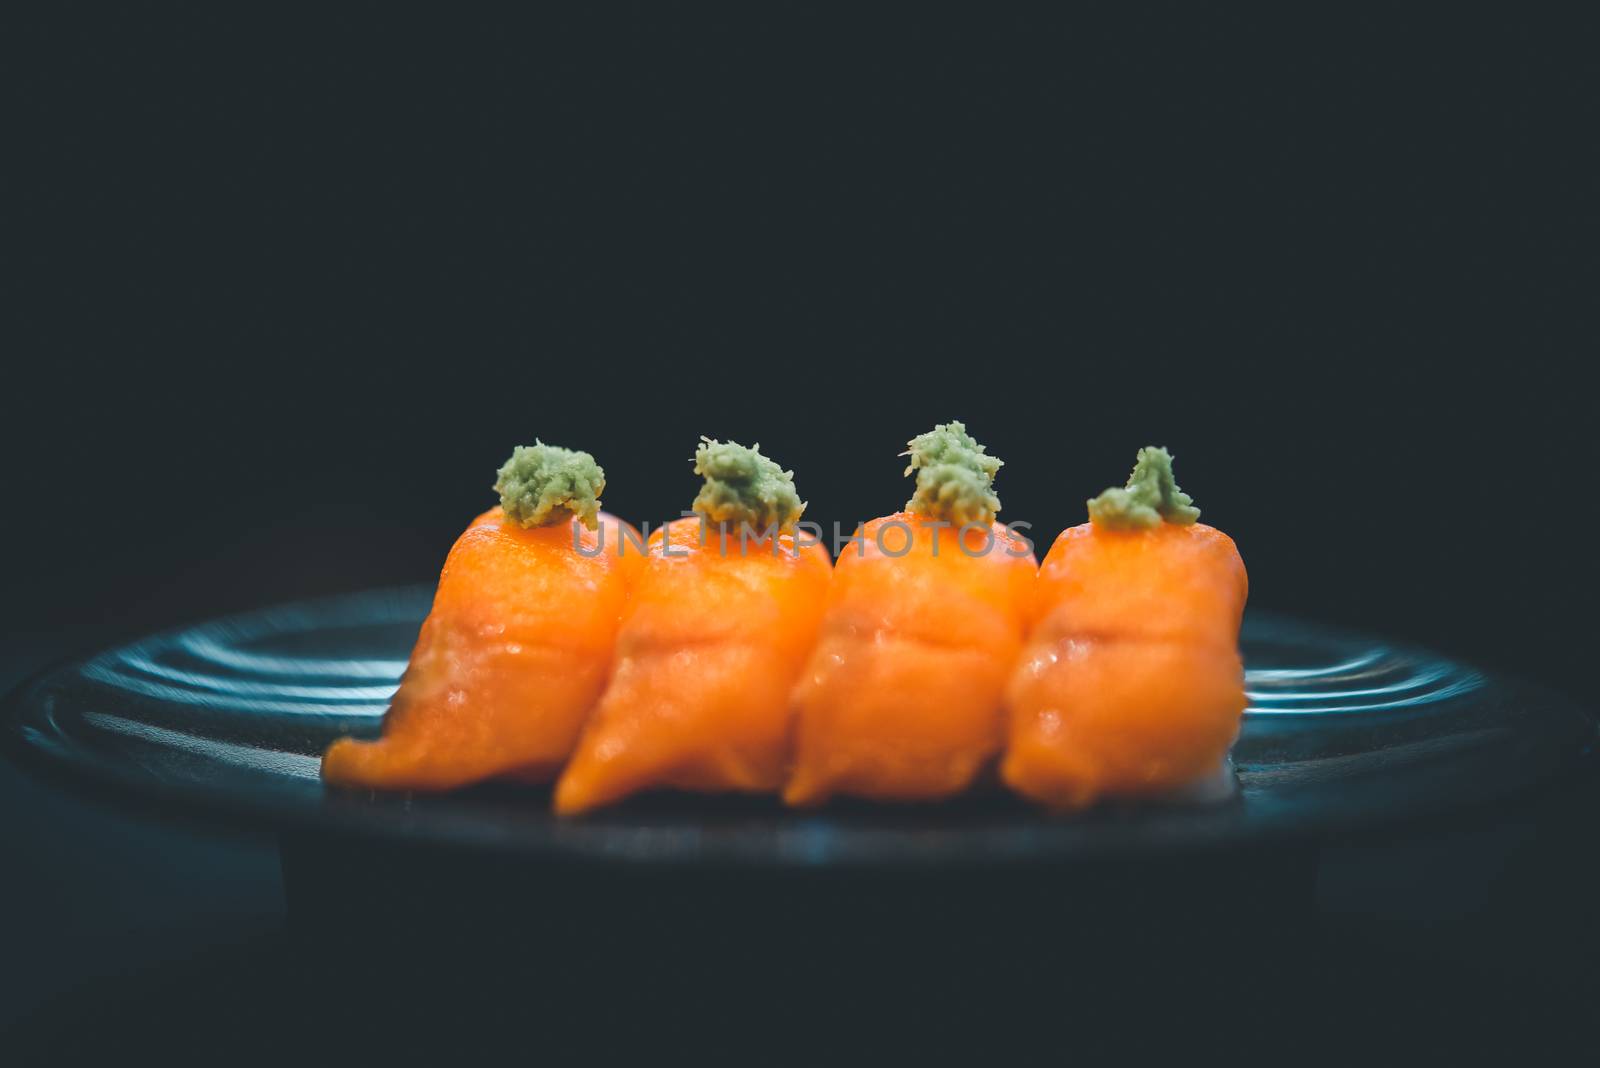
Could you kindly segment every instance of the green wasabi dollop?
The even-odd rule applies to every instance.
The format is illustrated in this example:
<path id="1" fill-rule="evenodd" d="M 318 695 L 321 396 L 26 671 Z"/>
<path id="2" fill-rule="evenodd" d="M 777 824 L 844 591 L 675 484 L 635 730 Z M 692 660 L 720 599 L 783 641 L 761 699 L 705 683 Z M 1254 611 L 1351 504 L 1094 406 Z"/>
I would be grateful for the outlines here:
<path id="1" fill-rule="evenodd" d="M 1181 525 L 1194 524 L 1201 512 L 1192 505 L 1192 498 L 1180 490 L 1175 481 L 1172 466 L 1173 458 L 1164 447 L 1147 446 L 1138 450 L 1136 464 L 1125 487 L 1108 489 L 1086 503 L 1092 522 L 1109 528 L 1146 530 L 1153 528 L 1163 521 Z"/>
<path id="2" fill-rule="evenodd" d="M 499 493 L 505 515 L 525 528 L 554 524 L 575 517 L 592 531 L 598 526 L 599 496 L 605 487 L 605 474 L 591 454 L 544 444 L 536 441 L 534 446 L 517 446 L 500 470 L 493 488 Z"/>
<path id="3" fill-rule="evenodd" d="M 694 456 L 694 471 L 706 480 L 694 501 L 693 510 L 712 523 L 736 525 L 747 524 L 755 531 L 792 529 L 803 513 L 807 503 L 801 501 L 794 486 L 792 471 L 785 471 L 774 461 L 759 452 L 759 443 L 748 448 L 732 441 L 722 442 L 704 437 Z"/>
<path id="4" fill-rule="evenodd" d="M 952 421 L 912 439 L 905 455 L 911 457 L 904 474 L 916 473 L 916 491 L 906 506 L 907 510 L 930 518 L 945 520 L 957 526 L 992 523 L 1002 504 L 992 488 L 993 479 L 1003 463 L 999 458 L 987 455 L 983 446 L 970 436 L 961 422 Z"/>

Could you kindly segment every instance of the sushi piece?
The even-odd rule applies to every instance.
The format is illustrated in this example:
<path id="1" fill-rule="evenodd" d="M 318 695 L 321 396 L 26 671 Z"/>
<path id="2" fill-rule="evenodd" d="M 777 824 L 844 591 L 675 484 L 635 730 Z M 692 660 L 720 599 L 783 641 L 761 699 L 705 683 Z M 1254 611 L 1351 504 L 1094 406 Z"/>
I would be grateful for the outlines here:
<path id="1" fill-rule="evenodd" d="M 693 504 L 694 516 L 681 518 L 650 534 L 649 550 L 621 625 L 614 674 L 554 794 L 555 811 L 572 816 L 647 789 L 664 787 L 701 792 L 776 792 L 785 778 L 790 720 L 788 694 L 815 639 L 832 572 L 827 550 L 795 529 L 804 507 L 795 490 L 792 476 L 753 447 L 707 440 L 697 449 L 694 470 L 706 480 Z"/>
<path id="2" fill-rule="evenodd" d="M 1028 540 L 994 520 L 1001 505 L 991 486 L 1002 461 L 986 453 L 959 422 L 951 422 L 911 440 L 906 474 L 916 474 L 916 491 L 904 510 L 867 522 L 840 552 L 822 634 L 795 691 L 796 745 L 794 768 L 783 797 L 792 805 L 814 805 L 837 793 L 898 802 L 942 798 L 964 791 L 1002 748 L 1004 688 L 1022 647 L 1037 564 Z"/>
<path id="3" fill-rule="evenodd" d="M 1238 637 L 1247 591 L 1246 569 L 1230 537 L 1197 521 L 1200 512 L 1174 482 L 1171 457 L 1163 447 L 1140 449 L 1133 473 L 1124 488 L 1111 488 L 1087 503 L 1091 522 L 1062 531 L 1046 556 L 1039 573 L 1036 623 L 1010 684 L 1008 740 L 1000 772 L 1005 783 L 1025 797 L 1064 810 L 1082 809 L 1103 798 L 1144 798 L 1168 795 L 1216 774 L 1237 734 L 1246 703 Z"/>
<path id="4" fill-rule="evenodd" d="M 450 550 L 428 615 L 377 740 L 339 739 L 326 751 L 321 770 L 331 785 L 440 792 L 500 776 L 535 782 L 553 779 L 567 759 L 606 681 L 631 571 L 643 563 L 642 553 L 625 551 L 622 522 L 598 509 L 605 475 L 590 454 L 539 444 L 516 448 L 495 482 L 503 503 L 475 519 Z"/>

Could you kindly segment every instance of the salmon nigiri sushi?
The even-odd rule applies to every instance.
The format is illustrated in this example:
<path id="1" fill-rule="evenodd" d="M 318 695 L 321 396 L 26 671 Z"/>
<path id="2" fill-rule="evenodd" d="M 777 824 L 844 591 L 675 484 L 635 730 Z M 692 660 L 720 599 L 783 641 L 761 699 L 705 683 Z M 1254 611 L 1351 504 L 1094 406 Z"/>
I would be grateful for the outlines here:
<path id="1" fill-rule="evenodd" d="M 555 809 L 562 814 L 577 814 L 653 787 L 704 792 L 777 792 L 786 774 L 790 727 L 789 690 L 813 644 L 832 573 L 827 550 L 795 528 L 804 508 L 788 473 L 754 447 L 706 440 L 696 452 L 695 471 L 706 479 L 692 506 L 694 513 L 653 532 L 618 635 L 615 672 L 555 791 Z"/>
<path id="2" fill-rule="evenodd" d="M 838 794 L 897 801 L 934 800 L 963 792 L 999 752 L 1003 739 L 1003 693 L 1022 645 L 1036 564 L 1029 541 L 994 519 L 1001 505 L 991 486 L 1002 461 L 988 454 L 957 421 L 911 440 L 907 473 L 917 475 L 916 491 L 905 510 L 864 523 L 851 546 L 841 548 L 822 635 L 795 690 L 796 746 L 794 769 L 783 796 L 792 805 L 811 805 Z"/>
<path id="3" fill-rule="evenodd" d="M 565 763 L 606 680 L 627 591 L 629 571 L 642 563 L 642 554 L 625 552 L 622 522 L 598 509 L 605 474 L 589 453 L 539 444 L 516 448 L 495 482 L 502 503 L 477 517 L 449 551 L 432 605 L 377 740 L 339 739 L 325 753 L 321 773 L 330 784 L 386 789 L 447 790 L 498 777 L 550 781 Z"/>
<path id="4" fill-rule="evenodd" d="M 1140 798 L 1170 794 L 1216 775 L 1237 734 L 1246 703 L 1238 637 L 1248 586 L 1246 569 L 1230 537 L 1200 522 L 1190 497 L 1176 486 L 1167 449 L 1142 448 L 1127 486 L 1110 489 L 1088 502 L 1090 522 L 1061 532 L 1039 570 L 1036 622 L 1009 688 L 1009 732 L 1001 776 L 1010 787 L 1028 798 L 1062 809 L 1081 809 L 1103 798 Z"/>

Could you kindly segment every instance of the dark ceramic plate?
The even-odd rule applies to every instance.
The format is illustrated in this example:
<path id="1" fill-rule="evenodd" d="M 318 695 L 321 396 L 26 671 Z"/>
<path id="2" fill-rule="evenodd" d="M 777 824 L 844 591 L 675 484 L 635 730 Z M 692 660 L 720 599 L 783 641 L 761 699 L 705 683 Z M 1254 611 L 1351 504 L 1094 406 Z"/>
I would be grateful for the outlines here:
<path id="1" fill-rule="evenodd" d="M 318 779 L 318 754 L 341 734 L 374 735 L 429 602 L 430 590 L 415 587 L 288 605 L 169 632 L 46 671 L 10 695 L 0 729 L 9 749 L 92 783 L 205 813 L 277 827 L 544 856 L 668 862 L 733 861 L 768 865 L 1063 860 L 1109 852 L 1158 853 L 1199 846 L 1234 845 L 1379 825 L 1491 802 L 1525 790 L 1576 764 L 1594 741 L 1595 724 L 1574 706 L 1537 689 L 1483 674 L 1437 655 L 1281 618 L 1252 613 L 1241 636 L 1251 703 L 1225 786 L 1206 797 L 1138 807 L 1109 807 L 1075 818 L 1052 817 L 992 790 L 945 804 L 908 807 L 844 804 L 809 813 L 787 812 L 771 800 L 652 795 L 591 818 L 563 822 L 548 815 L 546 790 L 487 788 L 450 796 L 392 795 L 326 790 Z"/>

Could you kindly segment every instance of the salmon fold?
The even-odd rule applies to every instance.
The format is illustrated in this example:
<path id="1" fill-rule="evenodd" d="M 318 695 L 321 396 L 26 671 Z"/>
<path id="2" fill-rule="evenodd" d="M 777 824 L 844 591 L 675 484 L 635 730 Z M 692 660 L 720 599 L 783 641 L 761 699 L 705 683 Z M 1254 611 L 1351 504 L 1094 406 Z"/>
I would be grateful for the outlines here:
<path id="1" fill-rule="evenodd" d="M 831 577 L 830 559 L 821 544 L 790 532 L 751 537 L 695 516 L 674 521 L 652 533 L 646 557 L 620 627 L 614 673 L 555 791 L 556 812 L 575 815 L 654 787 L 703 792 L 777 792 L 786 776 L 790 730 L 789 692 L 815 640 Z"/>
<path id="2" fill-rule="evenodd" d="M 1247 594 L 1247 573 L 1231 538 L 1209 525 L 1162 521 L 1147 529 L 1115 529 L 1093 522 L 1064 530 L 1046 556 L 1038 575 L 1034 627 L 1008 687 L 1008 730 L 1001 774 L 1006 785 L 1028 798 L 1062 810 L 1082 809 L 1104 798 L 1150 798 L 1172 793 L 1216 773 L 1236 737 L 1246 703 L 1237 637 Z"/>
<path id="3" fill-rule="evenodd" d="M 1036 563 L 1028 541 L 997 522 L 977 522 L 960 526 L 908 510 L 867 522 L 840 555 L 820 639 L 795 689 L 796 735 L 794 770 L 783 796 L 791 805 L 812 805 L 838 794 L 892 801 L 932 800 L 963 792 L 1002 748 L 1004 688 L 1022 647 Z"/>
<path id="4" fill-rule="evenodd" d="M 594 531 L 574 520 L 525 528 L 496 507 L 478 517 L 456 541 L 446 560 L 432 605 L 377 740 L 340 739 L 324 754 L 323 779 L 334 785 L 425 791 L 443 791 L 498 777 L 543 783 L 555 777 L 568 758 L 606 682 L 627 593 L 629 573 L 644 561 L 635 544 L 623 546 L 624 523 L 601 511 Z"/>

